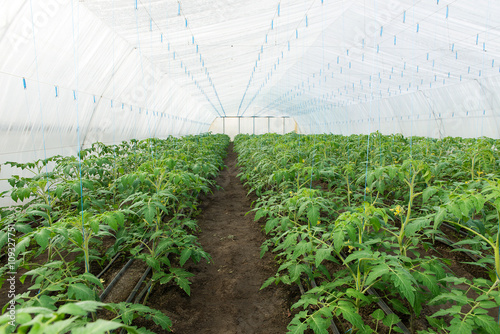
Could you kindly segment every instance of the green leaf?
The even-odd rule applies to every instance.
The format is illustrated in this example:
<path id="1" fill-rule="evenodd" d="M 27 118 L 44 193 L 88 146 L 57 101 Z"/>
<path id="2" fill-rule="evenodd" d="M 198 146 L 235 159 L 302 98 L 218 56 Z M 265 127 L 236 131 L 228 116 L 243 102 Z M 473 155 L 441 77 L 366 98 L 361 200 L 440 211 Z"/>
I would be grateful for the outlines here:
<path id="1" fill-rule="evenodd" d="M 380 309 L 378 309 L 374 311 L 371 315 L 375 320 L 379 321 L 383 319 L 384 319 L 385 315 L 385 313 Z"/>
<path id="2" fill-rule="evenodd" d="M 71 318 L 64 320 L 60 320 L 50 324 L 50 325 L 44 327 L 43 329 L 43 333 L 65 333 L 67 332 L 69 328 L 68 327 L 78 318 Z M 37 325 L 33 326 L 30 332 L 31 333 L 36 326 Z"/>
<path id="3" fill-rule="evenodd" d="M 298 281 L 300 277 L 301 273 L 309 271 L 306 265 L 304 264 L 293 264 L 289 266 L 288 269 L 290 276 L 291 281 L 294 282 Z"/>
<path id="4" fill-rule="evenodd" d="M 146 264 L 152 268 L 158 271 L 160 271 L 160 262 L 155 258 L 151 256 L 147 256 L 146 259 Z"/>
<path id="5" fill-rule="evenodd" d="M 21 239 L 22 240 L 18 242 L 15 248 L 15 256 L 17 257 L 19 254 L 20 253 L 24 252 L 27 246 L 28 247 L 29 245 L 31 240 L 29 236 L 25 236 L 25 237 Z"/>
<path id="6" fill-rule="evenodd" d="M 184 266 L 184 265 L 186 262 L 190 257 L 192 253 L 192 250 L 190 248 L 186 248 L 181 252 L 180 261 L 179 259 L 180 265 L 180 266 Z"/>
<path id="7" fill-rule="evenodd" d="M 280 222 L 280 218 L 275 218 L 267 220 L 265 227 L 266 234 L 267 234 L 272 230 L 278 226 Z"/>
<path id="8" fill-rule="evenodd" d="M 383 320 L 383 324 L 391 328 L 395 325 L 401 321 L 399 317 L 395 314 L 393 313 L 389 313 Z"/>
<path id="9" fill-rule="evenodd" d="M 490 316 L 485 314 L 481 314 L 483 315 L 476 315 L 473 317 L 475 322 L 479 327 L 484 329 L 487 333 L 492 334 L 496 334 L 500 333 L 500 328 L 493 317 Z"/>
<path id="10" fill-rule="evenodd" d="M 99 232 L 100 222 L 94 219 L 91 219 L 89 223 L 90 223 L 90 226 L 94 234 L 97 234 Z"/>
<path id="11" fill-rule="evenodd" d="M 316 334 L 328 334 L 328 328 L 330 324 L 330 323 L 329 319 L 324 319 L 318 311 L 317 313 L 315 313 L 310 317 L 306 321 L 309 326 L 314 332 Z"/>
<path id="12" fill-rule="evenodd" d="M 271 277 L 267 279 L 260 288 L 259 290 L 261 290 L 267 287 L 273 283 L 274 283 L 276 279 L 275 277 Z"/>
<path id="13" fill-rule="evenodd" d="M 180 277 L 176 277 L 175 280 L 179 287 L 185 291 L 187 295 L 190 295 L 190 283 L 186 278 Z"/>
<path id="14" fill-rule="evenodd" d="M 111 214 L 107 214 L 104 219 L 104 222 L 112 228 L 112 229 L 117 230 L 118 228 L 118 221 L 117 223 L 115 216 Z"/>
<path id="15" fill-rule="evenodd" d="M 48 245 L 51 233 L 49 229 L 45 228 L 40 228 L 36 233 L 34 236 L 34 238 L 38 244 L 42 249 L 45 249 L 47 246 Z"/>
<path id="16" fill-rule="evenodd" d="M 344 245 L 344 232 L 342 231 L 335 231 L 333 235 L 334 243 L 334 247 L 336 252 L 339 252 Z"/>
<path id="17" fill-rule="evenodd" d="M 448 211 L 444 208 L 440 207 L 438 212 L 435 217 L 434 222 L 434 229 L 438 229 L 443 221 L 447 212 Z"/>
<path id="18" fill-rule="evenodd" d="M 380 277 L 385 274 L 389 273 L 389 268 L 386 263 L 382 263 L 377 265 L 371 269 L 365 284 L 367 286 L 369 286 L 374 282 Z"/>
<path id="19" fill-rule="evenodd" d="M 303 317 L 307 317 L 307 312 L 305 311 L 301 311 L 303 312 L 300 312 L 295 316 L 287 327 L 288 331 L 288 334 L 303 334 L 308 328 L 307 324 L 306 323 L 301 321 L 300 318 Z"/>
<path id="20" fill-rule="evenodd" d="M 170 329 L 172 325 L 172 323 L 169 317 L 165 315 L 161 312 L 154 310 L 150 309 L 154 312 L 154 314 L 152 318 L 155 323 L 156 324 L 163 328 L 162 329 L 170 331 Z"/>
<path id="21" fill-rule="evenodd" d="M 77 316 L 79 315 L 84 316 L 87 314 L 87 311 L 76 303 L 69 303 L 62 305 L 57 311 L 57 313 L 63 314 L 67 314 Z"/>
<path id="22" fill-rule="evenodd" d="M 332 257 L 331 255 L 332 249 L 330 248 L 321 248 L 317 250 L 315 256 L 315 266 L 318 267 L 319 267 L 323 260 L 328 259 Z"/>
<path id="23" fill-rule="evenodd" d="M 391 272 L 391 280 L 399 291 L 408 301 L 414 307 L 415 299 L 415 290 L 411 284 L 416 282 L 413 278 L 407 271 L 402 268 L 395 267 Z"/>
<path id="24" fill-rule="evenodd" d="M 85 280 L 92 283 L 101 288 L 103 288 L 101 281 L 94 275 L 90 273 L 85 273 L 81 275 Z"/>
<path id="25" fill-rule="evenodd" d="M 308 210 L 307 215 L 308 219 L 311 226 L 315 226 L 317 223 L 319 219 L 320 215 L 320 211 L 319 207 L 315 206 L 313 206 Z"/>
<path id="26" fill-rule="evenodd" d="M 462 320 L 458 318 L 453 318 L 450 323 L 450 326 L 446 329 L 451 332 L 449 333 L 458 334 L 471 334 L 473 329 L 474 329 L 472 319 L 465 319 L 464 321 L 460 321 Z"/>
<path id="27" fill-rule="evenodd" d="M 427 187 L 422 193 L 422 199 L 424 204 L 428 201 L 430 197 L 432 197 L 438 190 L 437 188 L 433 187 Z"/>
<path id="28" fill-rule="evenodd" d="M 143 213 L 144 213 L 144 217 L 147 222 L 151 224 L 156 214 L 156 208 L 152 203 L 148 203 L 144 208 Z"/>
<path id="29" fill-rule="evenodd" d="M 83 283 L 74 283 L 76 284 L 71 284 L 68 288 L 68 295 L 70 298 L 74 298 L 80 300 L 93 300 L 95 299 L 95 295 L 93 291 Z"/>
<path id="30" fill-rule="evenodd" d="M 84 327 L 76 328 L 72 330 L 72 334 L 86 334 L 90 333 L 95 334 L 103 334 L 110 331 L 120 328 L 125 327 L 124 325 L 117 322 L 102 320 L 104 319 L 99 319 L 92 323 L 87 323 Z M 126 329 L 131 328 L 130 326 Z"/>
<path id="31" fill-rule="evenodd" d="M 354 260 L 364 259 L 368 258 L 368 259 L 372 257 L 372 253 L 368 251 L 360 250 L 356 250 L 343 260 L 345 264 L 352 262 Z"/>
<path id="32" fill-rule="evenodd" d="M 337 313 L 341 313 L 344 318 L 348 321 L 354 326 L 358 328 L 363 328 L 364 323 L 361 317 L 356 311 L 355 307 L 350 303 L 346 301 L 345 301 L 340 300 L 338 304 L 338 309 Z"/>

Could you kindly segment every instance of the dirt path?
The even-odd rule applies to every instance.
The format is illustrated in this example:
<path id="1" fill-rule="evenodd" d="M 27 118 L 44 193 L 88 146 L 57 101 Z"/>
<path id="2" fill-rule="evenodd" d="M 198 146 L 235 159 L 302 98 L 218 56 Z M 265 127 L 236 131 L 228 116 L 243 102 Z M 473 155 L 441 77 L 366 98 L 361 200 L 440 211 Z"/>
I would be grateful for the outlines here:
<path id="1" fill-rule="evenodd" d="M 253 214 L 245 215 L 250 209 L 251 202 L 246 196 L 247 192 L 237 177 L 236 154 L 230 144 L 229 153 L 225 161 L 227 168 L 223 170 L 217 179 L 217 184 L 223 188 L 208 196 L 202 203 L 202 214 L 197 218 L 201 231 L 199 239 L 202 246 L 213 258 L 213 264 L 202 263 L 188 267 L 187 269 L 197 275 L 191 279 L 191 298 L 181 293 L 173 291 L 171 287 L 162 291 L 150 300 L 149 306 L 165 310 L 172 320 L 174 333 L 185 334 L 212 333 L 222 334 L 249 333 L 286 334 L 286 326 L 291 319 L 288 315 L 288 292 L 281 288 L 274 286 L 258 291 L 262 283 L 276 272 L 276 264 L 269 254 L 260 260 L 260 246 L 265 239 L 259 225 L 253 222 Z"/>

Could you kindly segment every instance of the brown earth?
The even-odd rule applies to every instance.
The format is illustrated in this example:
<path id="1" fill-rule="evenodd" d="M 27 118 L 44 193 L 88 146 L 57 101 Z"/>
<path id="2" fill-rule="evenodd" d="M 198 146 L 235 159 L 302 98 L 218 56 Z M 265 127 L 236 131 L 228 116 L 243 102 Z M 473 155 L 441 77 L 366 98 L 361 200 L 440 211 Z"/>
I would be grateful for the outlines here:
<path id="1" fill-rule="evenodd" d="M 172 286 L 157 286 L 149 298 L 148 306 L 161 310 L 173 320 L 173 333 L 188 334 L 209 333 L 220 334 L 251 333 L 282 334 L 287 332 L 286 327 L 289 322 L 290 291 L 274 285 L 263 290 L 259 290 L 264 281 L 275 274 L 277 267 L 272 255 L 267 254 L 260 260 L 260 245 L 264 242 L 265 237 L 258 223 L 253 222 L 254 214 L 245 215 L 251 208 L 251 201 L 247 196 L 247 192 L 237 177 L 236 154 L 230 144 L 229 153 L 225 160 L 226 167 L 217 178 L 217 185 L 223 188 L 204 198 L 200 207 L 202 214 L 197 218 L 200 229 L 199 240 L 204 250 L 212 256 L 213 262 L 209 264 L 204 261 L 198 264 L 188 263 L 186 269 L 195 274 L 191 281 L 191 296 Z M 158 327 L 149 323 L 138 324 L 158 333 L 163 332 Z"/>

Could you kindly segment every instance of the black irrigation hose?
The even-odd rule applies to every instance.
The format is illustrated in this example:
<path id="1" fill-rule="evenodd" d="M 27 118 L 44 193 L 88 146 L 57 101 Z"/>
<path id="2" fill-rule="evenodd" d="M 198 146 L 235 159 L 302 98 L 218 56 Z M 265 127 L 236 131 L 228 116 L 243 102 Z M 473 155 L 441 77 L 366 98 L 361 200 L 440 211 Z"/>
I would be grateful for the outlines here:
<path id="1" fill-rule="evenodd" d="M 125 272 L 135 260 L 135 258 L 131 258 L 126 264 L 120 271 L 113 279 L 111 282 L 102 293 L 100 296 L 99 295 L 101 301 L 105 299 L 111 290 L 116 284 L 121 277 L 122 277 Z"/>
<path id="2" fill-rule="evenodd" d="M 107 271 L 116 260 L 121 254 L 121 252 L 118 252 L 110 261 L 108 264 L 96 277 L 99 278 Z"/>
<path id="3" fill-rule="evenodd" d="M 441 225 L 461 234 L 464 236 L 470 236 L 468 235 L 470 234 L 465 231 L 461 230 L 457 230 L 456 227 L 453 226 L 447 223 L 443 222 L 442 221 Z"/>
<path id="4" fill-rule="evenodd" d="M 152 283 L 150 280 L 148 283 L 141 291 L 135 299 L 134 301 L 134 305 L 135 304 L 141 303 L 140 302 L 144 296 L 151 287 Z"/>
<path id="5" fill-rule="evenodd" d="M 142 284 L 151 270 L 151 267 L 148 266 L 144 273 L 141 277 L 137 284 L 136 284 L 134 288 L 130 294 L 126 301 L 126 303 L 130 303 L 134 298 Z"/>

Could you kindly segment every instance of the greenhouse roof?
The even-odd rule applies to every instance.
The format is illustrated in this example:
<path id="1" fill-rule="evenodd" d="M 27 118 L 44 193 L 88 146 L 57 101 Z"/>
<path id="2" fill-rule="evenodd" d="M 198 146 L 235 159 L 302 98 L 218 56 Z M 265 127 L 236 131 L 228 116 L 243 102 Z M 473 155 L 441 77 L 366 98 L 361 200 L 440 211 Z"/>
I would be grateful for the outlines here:
<path id="1" fill-rule="evenodd" d="M 233 116 L 289 116 L 294 118 L 302 132 L 363 133 L 376 131 L 436 137 L 450 136 L 499 137 L 499 99 L 495 93 L 500 87 L 500 31 L 497 18 L 500 13 L 500 3 L 492 0 L 381 1 L 291 0 L 287 1 L 241 0 L 195 1 L 135 0 L 57 0 L 51 1 L 26 0 L 3 2 L 1 20 L 0 81 L 4 90 L 0 98 L 4 152 L 14 153 L 41 150 L 42 144 L 56 153 L 59 148 L 83 146 L 96 141 L 108 143 L 129 139 L 206 132 L 216 117 Z"/>

